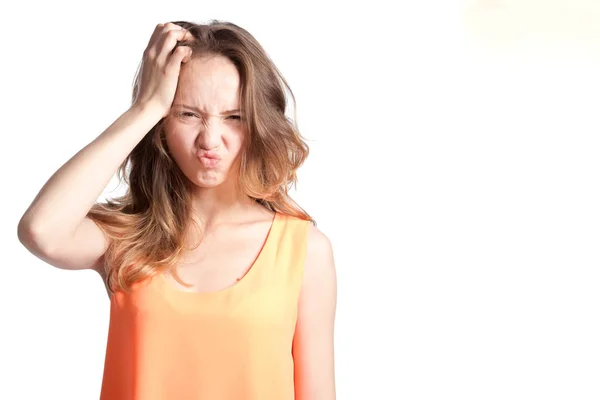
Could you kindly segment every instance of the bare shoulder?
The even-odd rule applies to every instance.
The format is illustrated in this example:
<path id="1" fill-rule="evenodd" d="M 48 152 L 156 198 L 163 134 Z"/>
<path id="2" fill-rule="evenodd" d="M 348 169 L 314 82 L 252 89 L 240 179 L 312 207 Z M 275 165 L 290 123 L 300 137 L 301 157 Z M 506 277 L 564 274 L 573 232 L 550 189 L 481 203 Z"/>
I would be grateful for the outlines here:
<path id="1" fill-rule="evenodd" d="M 336 283 L 336 269 L 334 259 L 334 253 L 332 244 L 328 236 L 316 226 L 309 224 L 307 236 L 306 255 L 304 277 L 304 284 L 311 286 L 320 286 L 323 288 L 328 287 L 330 291 L 335 289 Z"/>
<path id="2" fill-rule="evenodd" d="M 299 299 L 297 324 L 293 342 L 295 397 L 299 399 L 335 399 L 334 344 L 334 331 L 337 297 L 336 268 L 334 262 L 332 244 L 327 235 L 310 223 L 307 235 L 306 258 L 302 286 Z"/>
<path id="3" fill-rule="evenodd" d="M 306 250 L 305 269 L 305 276 L 308 276 L 308 280 L 314 274 L 335 274 L 334 255 L 332 243 L 328 236 L 321 230 L 314 225 L 310 221 L 294 216 L 284 215 L 284 217 L 295 224 L 307 224 Z"/>
<path id="4" fill-rule="evenodd" d="M 333 257 L 333 250 L 331 242 L 327 235 L 315 226 L 313 224 L 309 224 L 308 232 L 307 237 L 307 256 L 314 260 L 318 260 L 325 261 Z"/>

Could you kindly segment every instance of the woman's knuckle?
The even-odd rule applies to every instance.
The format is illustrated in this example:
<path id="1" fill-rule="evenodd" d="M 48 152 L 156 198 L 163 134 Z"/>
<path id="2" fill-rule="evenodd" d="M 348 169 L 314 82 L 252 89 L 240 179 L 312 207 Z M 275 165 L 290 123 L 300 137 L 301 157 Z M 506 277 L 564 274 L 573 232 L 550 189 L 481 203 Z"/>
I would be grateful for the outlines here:
<path id="1" fill-rule="evenodd" d="M 169 38 L 173 38 L 179 36 L 180 32 L 176 30 L 171 30 L 167 32 L 167 36 L 169 36 Z"/>

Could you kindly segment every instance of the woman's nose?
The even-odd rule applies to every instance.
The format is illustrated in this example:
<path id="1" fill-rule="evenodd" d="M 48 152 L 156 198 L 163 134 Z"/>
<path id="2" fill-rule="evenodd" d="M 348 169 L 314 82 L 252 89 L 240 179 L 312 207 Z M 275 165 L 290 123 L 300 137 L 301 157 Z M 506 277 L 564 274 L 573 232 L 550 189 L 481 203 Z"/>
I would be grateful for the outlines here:
<path id="1" fill-rule="evenodd" d="M 209 149 L 215 147 L 219 143 L 223 128 L 217 119 L 204 118 L 198 133 L 198 140 L 204 147 Z"/>

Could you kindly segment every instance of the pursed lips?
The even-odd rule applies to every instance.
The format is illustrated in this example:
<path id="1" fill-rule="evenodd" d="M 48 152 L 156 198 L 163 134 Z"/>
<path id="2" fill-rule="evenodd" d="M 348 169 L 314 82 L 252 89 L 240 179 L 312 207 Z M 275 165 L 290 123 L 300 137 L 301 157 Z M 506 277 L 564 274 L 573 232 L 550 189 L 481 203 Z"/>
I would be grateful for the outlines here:
<path id="1" fill-rule="evenodd" d="M 200 153 L 199 156 L 200 158 L 205 157 L 210 159 L 214 159 L 219 160 L 220 158 L 216 153 L 210 152 L 203 152 L 205 153 Z"/>

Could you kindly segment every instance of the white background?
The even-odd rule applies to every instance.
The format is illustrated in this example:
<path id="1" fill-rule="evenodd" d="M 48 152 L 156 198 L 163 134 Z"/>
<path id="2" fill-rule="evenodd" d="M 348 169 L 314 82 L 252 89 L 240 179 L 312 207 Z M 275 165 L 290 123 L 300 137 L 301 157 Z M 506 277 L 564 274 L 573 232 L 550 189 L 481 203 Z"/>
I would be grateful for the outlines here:
<path id="1" fill-rule="evenodd" d="M 409 1 L 394 8 L 381 2 L 223 2 L 27 2 L 2 5 L 1 41 L 2 133 L 2 272 L 0 296 L 0 399 L 96 399 L 101 383 L 110 305 L 100 278 L 91 271 L 65 271 L 52 268 L 28 252 L 17 240 L 17 222 L 44 183 L 68 159 L 97 136 L 129 106 L 133 75 L 156 23 L 182 19 L 200 22 L 214 18 L 228 20 L 247 29 L 259 40 L 285 76 L 297 98 L 298 123 L 312 150 L 300 173 L 295 199 L 312 215 L 333 244 L 338 276 L 338 307 L 336 325 L 336 375 L 338 399 L 598 399 L 600 395 L 599 245 L 600 235 L 600 148 L 598 111 L 600 100 L 598 29 L 581 29 L 584 18 L 593 27 L 600 19 L 586 1 L 469 1 Z"/>

